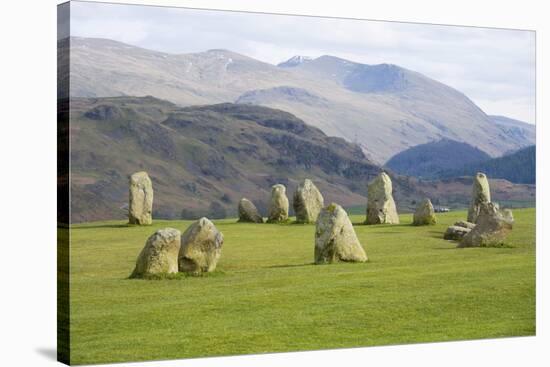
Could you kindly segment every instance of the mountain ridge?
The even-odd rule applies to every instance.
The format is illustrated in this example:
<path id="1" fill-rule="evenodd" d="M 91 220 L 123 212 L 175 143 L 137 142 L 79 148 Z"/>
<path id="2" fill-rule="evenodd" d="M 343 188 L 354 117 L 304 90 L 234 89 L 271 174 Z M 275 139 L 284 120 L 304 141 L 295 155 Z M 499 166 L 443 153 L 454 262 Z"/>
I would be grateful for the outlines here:
<path id="1" fill-rule="evenodd" d="M 367 185 L 382 169 L 366 157 L 360 147 L 341 138 L 328 136 L 290 113 L 262 106 L 229 103 L 183 107 L 152 96 L 140 97 L 121 96 L 104 98 L 74 98 L 70 100 L 71 181 L 71 221 L 76 222 L 125 218 L 128 199 L 128 175 L 137 171 L 147 171 L 153 182 L 155 197 L 153 212 L 155 218 L 174 219 L 182 218 L 193 219 L 203 216 L 218 218 L 235 215 L 238 201 L 242 196 L 251 199 L 263 214 L 267 212 L 271 185 L 282 182 L 287 188 L 289 199 L 297 185 L 305 178 L 312 179 L 322 192 L 326 202 L 336 202 L 346 207 L 366 206 Z M 419 200 L 427 196 L 440 204 L 465 205 L 469 200 L 472 178 L 434 182 L 426 182 L 388 172 L 392 176 L 395 198 L 400 211 L 412 211 Z M 534 190 L 534 185 L 515 185 L 503 180 L 492 180 L 491 184 L 496 190 L 496 198 L 529 200 Z"/>
<path id="2" fill-rule="evenodd" d="M 247 93 L 285 86 L 302 89 L 327 101 L 323 106 L 312 106 L 302 100 L 283 99 L 265 94 L 248 102 L 287 111 L 324 131 L 327 135 L 341 137 L 351 142 L 357 142 L 368 156 L 380 163 L 399 152 L 412 146 L 443 138 L 468 142 L 474 140 L 488 153 L 494 157 L 530 144 L 533 136 L 505 132 L 470 100 L 460 92 L 421 74 L 396 66 L 366 65 L 330 56 L 323 56 L 291 68 L 280 67 L 229 51 L 214 50 L 188 54 L 169 54 L 127 45 L 116 41 L 81 38 L 71 38 L 70 42 L 71 52 L 71 97 L 99 97 L 129 95 L 142 96 L 151 95 L 168 100 L 182 106 L 234 102 Z"/>
<path id="3" fill-rule="evenodd" d="M 73 222 L 123 218 L 127 195 L 127 175 L 139 170 L 146 170 L 153 180 L 155 195 L 154 215 L 158 218 L 198 217 L 205 215 L 215 217 L 233 213 L 240 197 L 249 197 L 261 210 L 266 211 L 271 184 L 284 183 L 290 194 L 301 178 L 312 178 L 323 191 L 327 199 L 348 205 L 362 199 L 361 190 L 353 181 L 368 180 L 380 172 L 380 168 L 366 159 L 360 148 L 335 137 L 329 137 L 289 113 L 260 106 L 233 104 L 223 104 L 182 107 L 151 96 L 145 97 L 77 98 L 71 100 L 71 164 L 72 218 Z"/>

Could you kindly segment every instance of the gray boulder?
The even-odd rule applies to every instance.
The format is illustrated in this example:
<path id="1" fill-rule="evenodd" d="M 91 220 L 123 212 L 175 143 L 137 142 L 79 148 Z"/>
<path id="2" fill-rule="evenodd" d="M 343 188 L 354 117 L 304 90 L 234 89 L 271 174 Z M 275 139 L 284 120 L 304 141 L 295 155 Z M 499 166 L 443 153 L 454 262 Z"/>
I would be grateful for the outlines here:
<path id="1" fill-rule="evenodd" d="M 368 186 L 368 198 L 365 224 L 399 224 L 399 219 L 396 208 L 396 205 L 392 195 L 392 182 L 389 176 L 385 172 L 381 172 Z"/>
<path id="2" fill-rule="evenodd" d="M 363 262 L 367 261 L 367 256 L 357 237 L 351 222 L 345 210 L 339 205 L 333 203 L 322 209 L 317 219 L 315 235 L 315 241 L 314 260 L 316 264 L 330 263 L 339 261 L 352 262 Z"/>
<path id="3" fill-rule="evenodd" d="M 239 202 L 238 206 L 238 210 L 239 218 L 238 222 L 262 223 L 263 223 L 263 217 L 259 213 L 255 205 L 249 200 L 243 197 Z"/>
<path id="4" fill-rule="evenodd" d="M 436 224 L 436 220 L 435 211 L 430 199 L 426 198 L 419 204 L 413 216 L 413 225 L 432 225 Z"/>
<path id="5" fill-rule="evenodd" d="M 472 193 L 471 202 L 469 207 L 467 221 L 473 223 L 477 223 L 477 218 L 479 214 L 481 205 L 487 203 L 491 202 L 490 188 L 488 180 L 486 174 L 478 172 L 474 177 L 472 188 Z"/>
<path id="6" fill-rule="evenodd" d="M 465 235 L 471 231 L 471 229 L 465 227 L 453 225 L 454 226 L 449 226 L 444 234 L 444 239 L 449 240 L 453 240 L 458 241 L 462 239 Z"/>
<path id="7" fill-rule="evenodd" d="M 286 195 L 286 187 L 281 184 L 277 184 L 272 186 L 271 197 L 269 207 L 269 214 L 267 222 L 270 223 L 275 223 L 284 222 L 288 220 L 289 201 Z"/>
<path id="8" fill-rule="evenodd" d="M 454 223 L 454 226 L 465 227 L 463 228 L 473 229 L 476 225 L 477 224 L 466 221 L 462 220 Z"/>
<path id="9" fill-rule="evenodd" d="M 476 225 L 468 234 L 464 236 L 458 247 L 488 247 L 501 246 L 511 230 L 513 226 L 514 220 L 511 210 L 499 210 L 498 206 L 489 202 L 489 203 L 481 203 Z"/>
<path id="10" fill-rule="evenodd" d="M 148 275 L 178 273 L 178 256 L 180 249 L 180 239 L 181 233 L 179 230 L 171 228 L 165 228 L 158 230 L 148 238 L 144 247 L 138 257 L 135 268 L 131 276 L 133 278 L 140 278 Z"/>
<path id="11" fill-rule="evenodd" d="M 320 192 L 311 180 L 305 179 L 297 188 L 293 197 L 293 207 L 296 214 L 296 222 L 301 223 L 315 223 L 320 212 L 324 205 L 324 199 Z"/>
<path id="12" fill-rule="evenodd" d="M 181 247 L 179 252 L 178 261 L 179 271 L 193 274 L 197 274 L 205 272 L 211 272 L 215 270 L 218 261 L 220 257 L 223 243 L 223 234 L 219 232 L 212 222 L 208 219 L 204 217 L 189 226 L 181 237 Z"/>
<path id="13" fill-rule="evenodd" d="M 142 171 L 143 172 L 137 172 L 131 175 L 129 179 L 129 206 L 128 210 L 129 222 L 131 224 L 144 225 L 152 225 L 152 219 L 153 193 L 152 183 L 147 173 Z"/>

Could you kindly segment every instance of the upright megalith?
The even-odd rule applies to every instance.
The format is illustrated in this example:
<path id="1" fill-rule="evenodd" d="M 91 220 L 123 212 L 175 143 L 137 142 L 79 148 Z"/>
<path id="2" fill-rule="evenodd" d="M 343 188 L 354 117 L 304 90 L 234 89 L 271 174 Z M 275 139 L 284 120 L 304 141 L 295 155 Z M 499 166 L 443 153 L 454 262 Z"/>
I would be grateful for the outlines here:
<path id="1" fill-rule="evenodd" d="M 129 179 L 129 202 L 128 215 L 130 224 L 144 225 L 148 225 L 152 224 L 153 189 L 151 180 L 146 172 L 142 171 L 143 172 L 137 172 L 131 175 Z"/>
<path id="2" fill-rule="evenodd" d="M 166 228 L 158 230 L 148 238 L 144 247 L 140 253 L 137 259 L 135 268 L 130 278 L 141 278 L 149 275 L 178 273 L 178 256 L 180 249 L 180 239 L 181 233 L 179 230 L 171 228 Z"/>
<path id="3" fill-rule="evenodd" d="M 219 232 L 212 222 L 208 219 L 204 217 L 189 226 L 181 237 L 181 245 L 178 257 L 178 263 L 179 271 L 194 274 L 214 271 L 221 254 L 223 242 L 223 234 Z"/>
<path id="4" fill-rule="evenodd" d="M 369 183 L 367 194 L 368 198 L 365 224 L 399 224 L 399 219 L 395 202 L 392 195 L 392 182 L 389 176 L 385 172 L 381 172 L 374 180 Z"/>
<path id="5" fill-rule="evenodd" d="M 463 237 L 458 247 L 486 247 L 501 246 L 509 233 L 512 229 L 514 220 L 511 210 L 507 209 L 501 211 L 496 204 L 490 202 L 488 203 L 481 203 L 479 207 L 479 212 L 476 225 L 473 229 Z"/>
<path id="6" fill-rule="evenodd" d="M 243 198 L 239 201 L 238 208 L 238 213 L 239 217 L 238 222 L 261 223 L 263 223 L 263 217 L 259 214 L 258 210 L 254 204 L 250 200 Z"/>
<path id="7" fill-rule="evenodd" d="M 367 261 L 367 256 L 357 237 L 351 222 L 345 210 L 339 205 L 333 203 L 322 209 L 317 219 L 315 237 L 314 262 L 317 264 L 331 263 L 339 261 L 354 262 L 363 262 Z"/>
<path id="8" fill-rule="evenodd" d="M 477 173 L 474 177 L 472 188 L 472 196 L 470 206 L 468 212 L 467 222 L 476 223 L 480 210 L 481 205 L 491 202 L 490 188 L 487 176 L 483 173 Z"/>
<path id="9" fill-rule="evenodd" d="M 322 195 L 318 189 L 310 179 L 305 179 L 296 189 L 293 198 L 293 206 L 296 216 L 296 222 L 301 223 L 315 223 L 320 212 L 324 205 L 324 200 Z"/>
<path id="10" fill-rule="evenodd" d="M 269 214 L 267 222 L 272 223 L 284 222 L 288 220 L 289 201 L 286 195 L 286 187 L 281 184 L 277 184 L 272 186 L 270 203 L 269 204 Z"/>
<path id="11" fill-rule="evenodd" d="M 435 211 L 430 199 L 425 198 L 417 207 L 415 212 L 413 216 L 413 224 L 418 226 L 423 225 L 431 225 L 436 224 L 436 220 Z"/>

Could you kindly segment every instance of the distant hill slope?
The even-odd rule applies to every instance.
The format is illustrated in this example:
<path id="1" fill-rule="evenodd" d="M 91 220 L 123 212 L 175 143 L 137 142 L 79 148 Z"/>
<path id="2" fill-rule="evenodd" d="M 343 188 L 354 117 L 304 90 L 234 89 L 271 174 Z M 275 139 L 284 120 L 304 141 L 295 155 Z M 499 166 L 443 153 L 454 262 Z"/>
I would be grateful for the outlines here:
<path id="1" fill-rule="evenodd" d="M 493 157 L 534 143 L 532 135 L 511 132 L 494 122 L 466 96 L 456 90 L 416 72 L 394 65 L 366 65 L 330 56 L 323 56 L 312 60 L 297 56 L 278 67 L 228 50 L 211 50 L 203 52 L 177 55 L 149 50 L 110 40 L 85 38 L 72 38 L 58 43 L 59 47 L 71 47 L 70 87 L 72 97 L 144 96 L 149 95 L 168 100 L 182 106 L 235 102 L 262 105 L 287 111 L 330 136 L 342 137 L 348 141 L 359 144 L 368 157 L 379 163 L 384 162 L 397 153 L 413 146 L 444 138 L 474 143 Z M 69 61 L 61 58 L 60 63 Z"/>
<path id="2" fill-rule="evenodd" d="M 530 146 L 508 155 L 482 162 L 466 164 L 466 165 L 457 169 L 449 170 L 441 173 L 440 177 L 455 177 L 472 175 L 479 171 L 484 172 L 493 178 L 501 178 L 516 183 L 535 184 L 536 180 L 536 146 Z"/>
<path id="3" fill-rule="evenodd" d="M 71 100 L 70 110 L 71 168 L 71 216 L 72 222 L 124 218 L 128 199 L 128 174 L 144 169 L 151 175 L 155 191 L 153 212 L 156 218 L 196 218 L 204 215 L 214 218 L 235 214 L 238 201 L 241 197 L 249 197 L 265 215 L 272 185 L 281 182 L 286 185 L 289 199 L 299 182 L 305 178 L 311 178 L 322 192 L 327 203 L 333 201 L 345 206 L 358 206 L 364 211 L 367 183 L 382 170 L 367 158 L 359 147 L 340 138 L 330 137 L 287 112 L 259 106 L 236 104 L 223 104 L 183 107 L 152 97 L 115 97 L 111 98 L 76 98 Z M 392 174 L 394 194 L 399 210 L 413 210 L 419 199 L 427 196 L 433 198 L 436 203 L 465 205 L 470 197 L 471 177 L 427 183 L 417 179 Z M 494 182 L 497 197 L 508 200 L 531 201 L 534 188 L 527 185 L 517 185 L 501 180 Z"/>
<path id="4" fill-rule="evenodd" d="M 419 145 L 408 149 L 397 154 L 388 161 L 385 166 L 397 173 L 401 174 L 429 179 L 439 178 L 442 172 L 457 168 L 469 164 L 479 163 L 490 159 L 489 155 L 479 149 L 468 144 L 447 139 L 443 139 L 438 141 Z"/>
<path id="5" fill-rule="evenodd" d="M 154 213 L 156 217 L 172 218 L 205 216 L 216 217 L 235 213 L 238 200 L 242 197 L 249 197 L 265 214 L 272 184 L 281 183 L 287 185 L 289 198 L 300 179 L 311 178 L 322 191 L 327 202 L 335 201 L 345 206 L 365 202 L 366 183 L 380 172 L 380 168 L 365 158 L 360 148 L 340 138 L 328 137 L 317 128 L 311 127 L 287 112 L 258 106 L 231 104 L 222 104 L 183 108 L 152 97 L 117 97 L 113 98 L 72 99 L 71 107 L 72 220 L 76 222 L 112 218 L 123 218 L 128 197 L 127 176 L 138 170 L 147 170 L 153 181 L 155 193 Z M 397 182 L 396 186 L 400 192 L 410 196 L 409 188 Z"/>

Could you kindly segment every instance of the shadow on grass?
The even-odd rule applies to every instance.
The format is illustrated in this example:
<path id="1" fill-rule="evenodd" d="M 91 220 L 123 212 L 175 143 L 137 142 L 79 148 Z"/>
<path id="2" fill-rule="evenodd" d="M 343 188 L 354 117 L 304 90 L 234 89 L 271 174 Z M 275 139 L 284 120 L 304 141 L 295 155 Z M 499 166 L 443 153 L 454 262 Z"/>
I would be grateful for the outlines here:
<path id="1" fill-rule="evenodd" d="M 405 232 L 397 231 L 373 231 L 368 233 L 372 234 L 405 234 Z"/>
<path id="2" fill-rule="evenodd" d="M 145 226 L 133 225 L 125 223 L 123 224 L 112 224 L 94 225 L 73 227 L 70 229 L 75 230 L 98 229 L 107 228 L 126 228 L 143 227 L 147 227 Z"/>
<path id="3" fill-rule="evenodd" d="M 273 265 L 265 267 L 266 268 L 289 268 L 302 267 L 315 265 L 313 262 L 312 263 L 296 264 L 289 264 L 277 265 Z"/>
<path id="4" fill-rule="evenodd" d="M 455 250 L 482 249 L 510 249 L 515 248 L 515 246 L 507 244 L 494 245 L 486 246 L 468 246 L 462 247 L 458 245 L 460 245 L 460 241 L 448 240 L 444 240 L 449 242 L 449 245 L 453 245 L 453 247 L 435 247 L 432 249 L 441 250 L 446 250 L 450 249 Z"/>
<path id="5" fill-rule="evenodd" d="M 170 280 L 181 280 L 191 278 L 214 278 L 218 277 L 225 276 L 225 272 L 220 270 L 216 270 L 212 272 L 203 273 L 199 273 L 195 274 L 182 272 L 174 273 L 163 273 L 153 274 L 139 275 L 137 276 L 133 274 L 126 278 L 123 279 L 128 280 L 143 280 L 147 281 Z"/>
<path id="6" fill-rule="evenodd" d="M 445 232 L 435 231 L 429 231 L 427 232 L 426 232 L 430 238 L 443 239 L 444 233 Z"/>
<path id="7" fill-rule="evenodd" d="M 414 228 L 423 227 L 421 226 L 414 226 L 410 223 L 388 224 L 390 223 L 378 224 L 368 224 L 364 221 L 360 221 L 362 222 L 352 222 L 353 227 L 354 226 L 359 226 L 376 228 L 380 229 L 391 228 Z"/>

